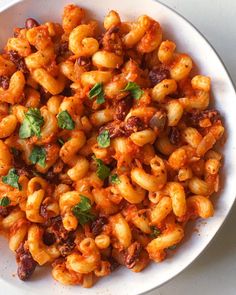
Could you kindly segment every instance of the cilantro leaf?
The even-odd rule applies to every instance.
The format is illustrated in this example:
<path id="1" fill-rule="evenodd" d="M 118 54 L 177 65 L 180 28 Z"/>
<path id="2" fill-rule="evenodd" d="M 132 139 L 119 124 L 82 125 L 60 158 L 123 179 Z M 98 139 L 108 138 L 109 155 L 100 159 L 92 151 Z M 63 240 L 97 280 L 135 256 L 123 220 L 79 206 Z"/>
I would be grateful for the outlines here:
<path id="1" fill-rule="evenodd" d="M 128 91 L 130 92 L 132 97 L 137 100 L 140 99 L 144 92 L 140 87 L 139 85 L 134 82 L 128 82 L 128 83 L 124 89 L 121 91 Z"/>
<path id="2" fill-rule="evenodd" d="M 43 117 L 42 117 L 39 109 L 35 108 L 30 108 L 25 115 L 24 121 L 23 122 L 20 128 L 19 133 L 19 137 L 23 139 L 28 138 L 34 135 L 38 137 L 40 137 L 41 133 L 41 126 L 43 125 L 44 121 Z"/>
<path id="3" fill-rule="evenodd" d="M 89 98 L 91 99 L 95 97 L 97 97 L 96 103 L 101 104 L 105 102 L 104 92 L 103 91 L 103 87 L 102 83 L 96 83 L 92 88 L 89 93 Z"/>
<path id="4" fill-rule="evenodd" d="M 33 149 L 29 158 L 32 163 L 33 164 L 34 164 L 38 163 L 41 167 L 45 167 L 46 163 L 46 151 L 43 147 L 35 146 Z"/>
<path id="5" fill-rule="evenodd" d="M 16 169 L 15 168 L 11 168 L 8 172 L 8 174 L 7 175 L 2 177 L 2 179 L 3 183 L 7 184 L 11 186 L 20 190 L 22 189 L 21 185 L 18 183 L 19 177 L 16 172 Z"/>
<path id="6" fill-rule="evenodd" d="M 121 182 L 121 180 L 120 180 L 118 175 L 116 174 L 112 174 L 114 175 L 111 175 L 110 179 L 112 184 L 120 184 Z"/>
<path id="7" fill-rule="evenodd" d="M 154 226 L 151 227 L 152 233 L 149 235 L 153 238 L 154 238 L 158 237 L 161 233 L 160 229 Z"/>
<path id="8" fill-rule="evenodd" d="M 91 205 L 90 199 L 85 196 L 81 195 L 80 196 L 80 202 L 77 204 L 72 208 L 72 212 L 76 218 L 77 218 L 80 224 L 83 225 L 93 220 L 94 220 L 95 217 L 91 211 L 92 206 Z"/>
<path id="9" fill-rule="evenodd" d="M 102 160 L 100 159 L 98 159 L 94 157 L 94 159 L 97 165 L 97 169 L 96 173 L 98 177 L 102 180 L 104 180 L 109 176 L 110 172 L 110 168 L 104 164 Z"/>
<path id="10" fill-rule="evenodd" d="M 11 203 L 10 199 L 6 196 L 0 199 L 0 206 L 5 207 L 6 207 Z"/>
<path id="11" fill-rule="evenodd" d="M 57 115 L 58 126 L 63 129 L 72 130 L 75 128 L 75 124 L 67 110 L 60 112 L 58 116 Z"/>
<path id="12" fill-rule="evenodd" d="M 110 146 L 110 138 L 109 131 L 107 130 L 105 130 L 103 131 L 99 134 L 97 138 L 98 146 L 102 148 L 106 148 Z"/>

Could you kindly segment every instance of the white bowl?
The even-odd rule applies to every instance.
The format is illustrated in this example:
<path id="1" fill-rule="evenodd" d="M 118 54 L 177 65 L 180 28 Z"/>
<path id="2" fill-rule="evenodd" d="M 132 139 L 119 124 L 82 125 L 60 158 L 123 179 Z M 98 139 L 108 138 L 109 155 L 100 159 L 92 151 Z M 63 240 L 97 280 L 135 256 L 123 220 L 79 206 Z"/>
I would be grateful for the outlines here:
<path id="1" fill-rule="evenodd" d="M 141 273 L 133 273 L 128 270 L 121 268 L 108 277 L 101 279 L 92 289 L 83 289 L 79 287 L 65 287 L 55 282 L 50 275 L 50 269 L 38 268 L 31 281 L 24 283 L 16 278 L 16 265 L 14 256 L 8 249 L 7 243 L 2 237 L 0 241 L 1 257 L 0 273 L 1 295 L 5 291 L 12 295 L 18 294 L 51 295 L 79 294 L 108 295 L 135 295 L 140 294 L 159 286 L 166 282 L 178 274 L 197 258 L 213 238 L 226 218 L 235 200 L 236 160 L 236 132 L 234 132 L 236 115 L 235 100 L 235 91 L 229 76 L 220 59 L 214 50 L 199 32 L 188 22 L 182 17 L 162 4 L 149 0 L 74 0 L 27 0 L 23 1 L 11 1 L 1 9 L 0 22 L 0 47 L 2 48 L 8 37 L 12 35 L 12 29 L 17 26 L 23 26 L 25 18 L 32 17 L 42 22 L 49 20 L 60 21 L 61 16 L 64 5 L 73 2 L 87 9 L 91 17 L 101 21 L 106 13 L 112 9 L 117 10 L 125 20 L 130 20 L 142 14 L 147 14 L 160 22 L 163 28 L 166 37 L 174 40 L 177 44 L 178 51 L 189 53 L 198 66 L 199 72 L 212 77 L 212 91 L 216 108 L 220 110 L 225 119 L 227 130 L 228 138 L 224 148 L 225 159 L 223 172 L 224 184 L 219 196 L 215 198 L 215 216 L 207 221 L 200 220 L 196 223 L 188 226 L 185 240 L 177 250 L 163 262 L 159 264 L 152 264 Z M 197 226 L 198 230 L 197 234 L 192 228 Z"/>

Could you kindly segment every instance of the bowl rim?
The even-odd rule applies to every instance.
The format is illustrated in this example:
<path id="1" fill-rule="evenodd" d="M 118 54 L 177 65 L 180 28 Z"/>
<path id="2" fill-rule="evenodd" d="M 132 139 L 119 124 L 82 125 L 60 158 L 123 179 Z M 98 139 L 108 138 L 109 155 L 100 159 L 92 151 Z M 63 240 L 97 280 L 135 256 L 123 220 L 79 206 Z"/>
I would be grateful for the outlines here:
<path id="1" fill-rule="evenodd" d="M 191 27 L 195 31 L 201 39 L 203 39 L 210 48 L 215 54 L 222 66 L 225 71 L 227 78 L 228 76 L 229 83 L 234 93 L 236 99 L 236 81 L 234 82 L 232 77 L 223 60 L 217 51 L 207 38 L 188 18 L 184 16 L 173 8 L 159 0 L 148 0 L 158 4 L 165 7 L 165 8 L 178 16 L 183 22 Z M 226 221 L 228 219 L 233 207 L 236 202 L 236 193 L 234 199 L 231 204 L 227 209 L 225 216 L 210 240 L 208 241 L 198 255 L 189 260 L 189 261 L 184 267 L 179 270 L 164 282 L 145 291 L 135 295 L 144 295 L 157 289 L 161 287 L 169 282 L 178 276 L 198 259 L 202 255 L 203 255 L 208 248 L 215 239 L 218 234 L 220 234 L 222 227 Z M 10 0 L 10 2 L 4 4 L 0 4 L 0 14 L 14 6 L 19 3 L 24 2 L 24 0 Z M 9 283 L 0 277 L 0 282 L 9 286 L 15 290 L 17 287 Z"/>

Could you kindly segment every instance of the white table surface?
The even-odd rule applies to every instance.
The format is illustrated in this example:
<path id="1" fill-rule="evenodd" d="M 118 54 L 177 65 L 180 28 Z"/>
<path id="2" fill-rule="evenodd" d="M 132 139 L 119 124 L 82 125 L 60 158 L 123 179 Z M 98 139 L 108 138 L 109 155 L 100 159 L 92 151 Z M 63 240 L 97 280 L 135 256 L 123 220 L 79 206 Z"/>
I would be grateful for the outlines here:
<path id="1" fill-rule="evenodd" d="M 236 206 L 234 206 L 230 215 L 218 234 L 210 245 L 200 257 L 196 261 L 177 277 L 160 288 L 147 294 L 150 295 L 209 295 L 236 295 Z M 206 37 L 215 48 L 223 60 L 226 66 L 229 71 L 234 82 L 236 85 L 236 0 L 162 0 L 162 2 L 180 13 L 193 23 Z M 0 0 L 0 6 L 4 3 L 8 3 L 12 0 Z"/>

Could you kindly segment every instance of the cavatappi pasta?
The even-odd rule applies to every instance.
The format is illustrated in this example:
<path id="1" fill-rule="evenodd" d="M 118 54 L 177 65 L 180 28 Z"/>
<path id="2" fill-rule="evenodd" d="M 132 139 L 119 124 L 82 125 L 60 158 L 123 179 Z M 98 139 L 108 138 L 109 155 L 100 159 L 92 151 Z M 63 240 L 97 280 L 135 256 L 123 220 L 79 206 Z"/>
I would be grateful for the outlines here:
<path id="1" fill-rule="evenodd" d="M 218 110 L 209 109 L 211 81 L 207 76 L 191 74 L 195 63 L 188 54 L 179 52 L 174 41 L 166 40 L 159 22 L 144 14 L 134 21 L 122 21 L 117 11 L 111 11 L 105 16 L 103 32 L 99 31 L 97 21 L 85 19 L 85 10 L 73 4 L 64 7 L 62 24 L 50 22 L 40 24 L 33 19 L 27 19 L 24 28 L 15 28 L 13 37 L 9 38 L 0 58 L 0 231 L 9 238 L 9 248 L 15 253 L 18 266 L 18 277 L 23 280 L 29 279 L 37 266 L 52 264 L 52 276 L 62 284 L 90 287 L 101 277 L 109 275 L 120 264 L 135 272 L 141 272 L 151 261 L 160 262 L 183 240 L 185 224 L 191 219 L 212 217 L 214 212 L 210 196 L 219 190 L 219 174 L 222 157 L 213 147 L 225 132 Z"/>

